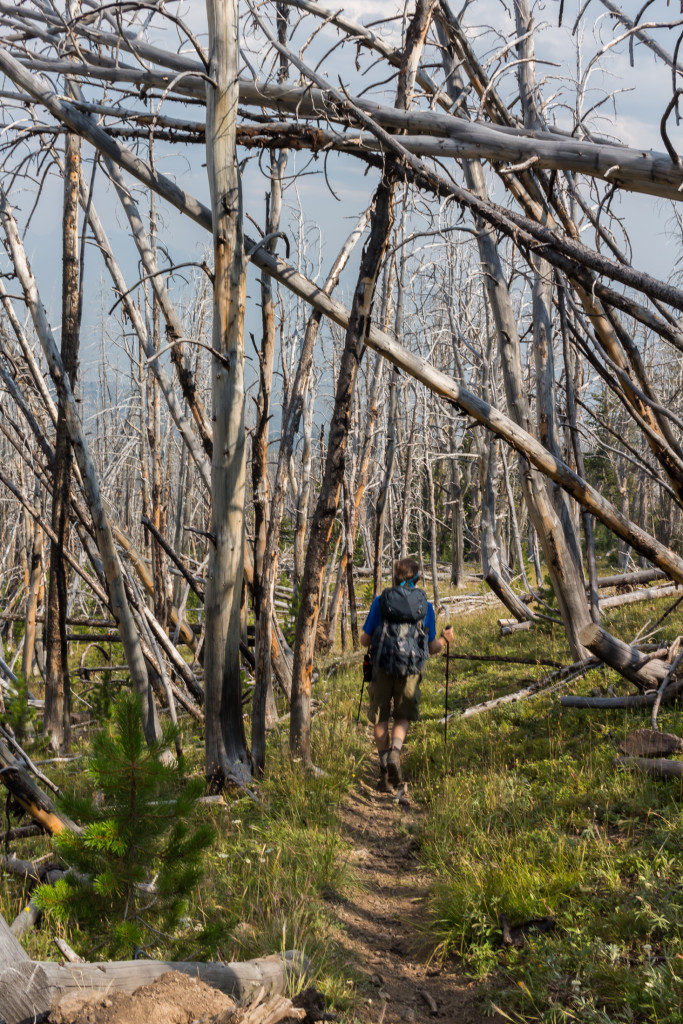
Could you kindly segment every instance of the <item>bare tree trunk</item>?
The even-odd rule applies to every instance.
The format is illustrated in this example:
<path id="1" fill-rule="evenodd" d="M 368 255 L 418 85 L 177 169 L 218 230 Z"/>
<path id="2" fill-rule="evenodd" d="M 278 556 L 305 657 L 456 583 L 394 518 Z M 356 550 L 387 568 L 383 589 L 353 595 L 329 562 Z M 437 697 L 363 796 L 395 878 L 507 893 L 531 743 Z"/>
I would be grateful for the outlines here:
<path id="1" fill-rule="evenodd" d="M 566 541 L 561 523 L 549 499 L 547 481 L 521 456 L 520 461 L 520 476 L 527 506 L 542 545 L 561 616 L 573 656 L 578 661 L 586 655 L 578 633 L 591 620 L 585 596 L 583 577 L 571 547 Z M 532 423 L 523 378 L 518 331 L 504 272 L 497 249 L 495 232 L 477 216 L 475 220 L 477 242 L 484 271 L 485 286 L 495 321 L 509 414 L 514 422 L 528 432 Z M 487 194 L 481 162 L 467 159 L 464 163 L 465 175 L 469 189 L 482 198 Z M 453 97 L 457 99 L 458 70 L 449 53 L 445 49 L 444 60 Z M 447 37 L 439 23 L 440 39 L 447 46 Z"/>
<path id="2" fill-rule="evenodd" d="M 508 465 L 504 450 L 505 449 L 501 449 L 501 456 L 504 480 L 508 501 L 512 526 L 512 530 L 515 556 L 519 569 L 520 574 L 528 591 L 531 590 L 526 571 L 521 540 L 521 535 L 516 510 Z"/>
<path id="3" fill-rule="evenodd" d="M 277 569 L 282 519 L 287 489 L 288 472 L 306 395 L 321 314 L 316 311 L 310 315 L 306 327 L 299 361 L 287 404 L 283 412 L 282 434 L 273 484 L 263 565 L 262 589 L 264 596 L 260 626 L 257 630 L 257 641 L 255 649 L 255 671 L 257 679 L 269 671 L 266 662 L 272 661 L 279 681 L 291 703 L 291 654 L 285 646 L 283 635 L 272 613 L 272 606 Z M 370 212 L 366 210 L 345 242 L 323 287 L 323 292 L 328 294 L 334 289 L 354 247 L 364 231 Z"/>
<path id="4" fill-rule="evenodd" d="M 567 416 L 571 438 L 571 443 L 578 474 L 585 479 L 585 468 L 578 427 L 574 378 L 574 367 L 569 342 L 566 320 L 566 310 L 564 298 L 564 288 L 560 288 L 558 297 L 563 341 L 563 350 L 565 370 L 565 385 Z M 593 529 L 593 519 L 588 510 L 581 507 L 581 518 L 586 548 L 586 559 L 588 570 L 590 614 L 593 622 L 600 624 L 600 612 L 598 598 L 598 582 L 597 565 Z"/>
<path id="5" fill-rule="evenodd" d="M 206 122 L 207 164 L 212 206 L 214 259 L 213 321 L 212 341 L 215 352 L 212 363 L 213 412 L 212 501 L 210 552 L 205 601 L 206 627 L 205 654 L 206 774 L 218 788 L 231 776 L 243 782 L 250 776 L 242 716 L 240 673 L 240 606 L 243 566 L 245 482 L 244 367 L 243 328 L 246 281 L 239 174 L 236 158 L 236 128 L 239 57 L 237 0 L 207 0 L 211 80 L 206 89 Z"/>
<path id="6" fill-rule="evenodd" d="M 401 518 L 400 548 L 400 558 L 408 557 L 409 548 L 411 503 L 411 493 L 414 458 L 414 438 L 417 417 L 413 414 L 410 430 L 407 440 L 406 462 L 403 483 L 403 494 Z"/>
<path id="7" fill-rule="evenodd" d="M 268 697 L 272 695 L 272 665 L 269 653 L 272 641 L 271 612 L 273 595 L 267 592 L 268 576 L 264 564 L 267 542 L 269 494 L 268 465 L 268 452 L 270 404 L 276 336 L 275 314 L 271 279 L 263 272 L 261 280 L 261 302 L 262 338 L 259 356 L 259 390 L 257 400 L 257 419 L 252 442 L 252 475 L 254 518 L 254 566 L 253 595 L 255 630 L 255 648 L 262 645 L 264 655 L 258 659 L 259 672 L 255 678 L 252 708 L 251 752 L 253 771 L 261 773 L 265 765 L 265 751 Z M 279 231 L 282 202 L 282 184 L 287 161 L 287 151 L 283 150 L 276 154 L 272 152 L 270 163 L 271 187 L 267 201 L 266 236 Z M 265 625 L 267 634 L 262 641 L 258 633 Z M 275 239 L 268 243 L 274 249 Z"/>
<path id="8" fill-rule="evenodd" d="M 296 519 L 294 545 L 294 577 L 293 581 L 295 594 L 299 598 L 301 587 L 305 561 L 306 535 L 310 497 L 310 486 L 312 466 L 312 439 L 314 406 L 313 397 L 307 388 L 307 393 L 302 396 L 303 402 L 303 443 L 300 474 L 296 490 Z M 321 440 L 321 451 L 325 448 Z"/>
<path id="9" fill-rule="evenodd" d="M 68 750 L 70 745 L 70 685 L 66 631 L 68 584 L 66 564 L 63 555 L 69 543 L 69 498 L 72 458 L 64 408 L 60 402 L 56 430 L 52 494 L 52 528 L 58 540 L 50 548 L 50 577 L 46 615 L 46 667 L 44 727 L 49 736 L 51 748 Z M 81 144 L 78 136 L 67 133 L 65 146 L 61 358 L 73 391 L 77 375 L 81 300 L 79 280 L 78 219 Z"/>
<path id="10" fill-rule="evenodd" d="M 316 618 L 318 611 L 320 590 L 332 527 L 335 519 L 344 472 L 344 464 L 351 404 L 364 338 L 370 322 L 377 278 L 388 242 L 393 218 L 393 185 L 383 180 L 376 193 L 369 238 L 364 250 L 338 375 L 333 414 L 328 437 L 328 449 L 323 480 L 310 531 L 295 638 L 290 729 L 290 747 L 294 756 L 300 757 L 306 765 L 311 763 L 310 740 L 310 694 Z"/>
<path id="11" fill-rule="evenodd" d="M 43 568 L 43 530 L 36 522 L 32 528 L 32 537 L 30 567 L 25 618 L 25 624 L 24 645 L 22 657 L 22 672 L 27 686 L 32 678 L 35 648 L 36 623 Z M 40 501 L 40 485 L 36 477 L 34 489 L 34 501 Z"/>
<path id="12" fill-rule="evenodd" d="M 375 512 L 374 554 L 373 563 L 373 596 L 378 596 L 382 589 L 383 561 L 386 506 L 393 475 L 396 446 L 397 389 L 400 378 L 395 368 L 391 373 L 389 403 L 387 414 L 387 435 L 384 473 L 377 500 Z"/>
<path id="13" fill-rule="evenodd" d="M 64 407 L 71 443 L 77 460 L 94 526 L 98 550 L 105 570 L 112 610 L 120 629 L 131 680 L 141 700 L 145 735 L 148 741 L 155 741 L 160 735 L 158 719 L 140 643 L 126 595 L 124 583 L 108 517 L 102 499 L 99 484 L 84 431 L 77 412 L 75 400 L 31 272 L 18 233 L 15 221 L 5 195 L 0 190 L 0 215 L 17 277 L 21 285 L 40 342 L 48 362 L 59 400 Z"/>

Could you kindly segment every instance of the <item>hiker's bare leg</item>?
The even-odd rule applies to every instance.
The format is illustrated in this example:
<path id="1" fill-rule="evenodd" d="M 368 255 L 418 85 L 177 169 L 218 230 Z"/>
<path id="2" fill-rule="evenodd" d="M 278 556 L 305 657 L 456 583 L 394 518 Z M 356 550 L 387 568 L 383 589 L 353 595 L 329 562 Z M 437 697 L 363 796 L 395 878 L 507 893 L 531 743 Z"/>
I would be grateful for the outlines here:
<path id="1" fill-rule="evenodd" d="M 378 753 L 388 750 L 391 744 L 389 733 L 388 721 L 385 721 L 374 724 L 374 737 Z"/>
<path id="2" fill-rule="evenodd" d="M 410 724 L 409 719 L 399 719 L 394 721 L 392 732 L 392 745 L 396 746 L 400 749 L 405 741 Z"/>

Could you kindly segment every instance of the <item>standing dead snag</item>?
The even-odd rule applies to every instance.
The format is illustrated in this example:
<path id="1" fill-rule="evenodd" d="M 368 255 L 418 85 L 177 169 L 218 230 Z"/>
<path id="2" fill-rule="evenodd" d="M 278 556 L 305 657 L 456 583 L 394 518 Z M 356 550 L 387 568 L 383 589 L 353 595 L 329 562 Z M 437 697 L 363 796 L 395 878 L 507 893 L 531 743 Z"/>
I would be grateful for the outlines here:
<path id="1" fill-rule="evenodd" d="M 71 483 L 72 455 L 64 408 L 60 401 L 56 428 L 52 496 L 52 527 L 58 541 L 50 547 L 50 578 L 46 611 L 46 632 L 45 726 L 53 749 L 70 749 L 71 702 L 66 635 L 67 600 L 67 574 L 64 554 L 69 542 L 69 494 Z M 61 358 L 73 392 L 77 374 L 81 304 L 78 218 L 81 144 L 78 135 L 66 134 L 64 179 Z"/>
<path id="2" fill-rule="evenodd" d="M 207 167 L 212 203 L 214 268 L 212 345 L 218 354 L 212 360 L 213 430 L 211 538 L 205 601 L 206 624 L 205 663 L 206 774 L 219 787 L 231 776 L 244 783 L 250 775 L 242 717 L 240 663 L 240 602 L 244 561 L 244 510 L 246 481 L 244 403 L 244 358 L 243 335 L 246 276 L 239 174 L 236 156 L 236 130 L 239 59 L 237 0 L 208 0 L 210 81 L 206 84 L 206 133 Z"/>

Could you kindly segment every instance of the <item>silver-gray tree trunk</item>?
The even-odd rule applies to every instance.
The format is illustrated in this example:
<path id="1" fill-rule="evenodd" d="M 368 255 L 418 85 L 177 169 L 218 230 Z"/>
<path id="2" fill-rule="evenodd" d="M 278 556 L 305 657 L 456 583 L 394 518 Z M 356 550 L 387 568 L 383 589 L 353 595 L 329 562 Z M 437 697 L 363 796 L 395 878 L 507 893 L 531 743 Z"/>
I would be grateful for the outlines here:
<path id="1" fill-rule="evenodd" d="M 246 281 L 239 174 L 236 157 L 236 129 L 239 59 L 237 0 L 207 0 L 210 77 L 206 92 L 206 144 L 213 227 L 214 274 L 212 347 L 221 355 L 213 357 L 212 370 L 213 411 L 212 506 L 210 551 L 205 601 L 206 628 L 205 655 L 206 774 L 219 787 L 230 777 L 244 783 L 250 775 L 242 717 L 240 677 L 240 603 L 244 558 L 245 449 L 243 328 Z"/>

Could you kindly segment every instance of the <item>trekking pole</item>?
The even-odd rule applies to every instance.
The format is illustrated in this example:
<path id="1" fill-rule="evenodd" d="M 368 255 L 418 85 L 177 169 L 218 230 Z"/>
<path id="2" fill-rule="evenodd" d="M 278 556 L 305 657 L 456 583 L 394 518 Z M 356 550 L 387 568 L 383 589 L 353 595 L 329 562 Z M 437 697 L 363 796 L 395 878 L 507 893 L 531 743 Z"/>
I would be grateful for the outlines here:
<path id="1" fill-rule="evenodd" d="M 362 707 L 364 688 L 365 682 L 372 680 L 372 655 L 367 651 L 364 656 L 363 663 L 362 681 L 359 704 L 356 719 L 356 724 L 359 723 Z"/>
<path id="2" fill-rule="evenodd" d="M 448 711 L 448 697 L 449 675 L 449 641 L 446 639 L 446 665 L 445 688 L 444 726 L 444 747 L 447 743 Z M 450 630 L 450 624 L 445 628 Z"/>

